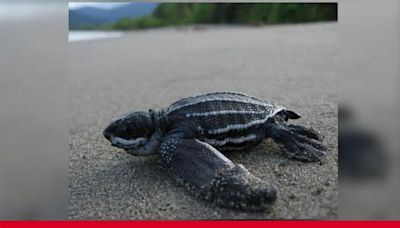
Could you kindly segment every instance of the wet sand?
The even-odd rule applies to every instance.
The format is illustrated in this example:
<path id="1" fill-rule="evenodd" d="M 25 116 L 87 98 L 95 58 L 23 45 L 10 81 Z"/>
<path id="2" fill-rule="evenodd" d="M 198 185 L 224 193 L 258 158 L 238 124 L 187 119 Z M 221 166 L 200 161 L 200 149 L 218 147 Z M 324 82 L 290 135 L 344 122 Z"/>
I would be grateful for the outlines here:
<path id="1" fill-rule="evenodd" d="M 332 219 L 337 217 L 338 186 L 337 163 L 337 136 L 336 49 L 337 23 L 322 23 L 318 24 L 282 26 L 209 28 L 200 30 L 186 29 L 160 29 L 128 33 L 119 38 L 69 43 L 69 71 L 72 101 L 69 116 L 69 150 L 70 154 L 69 173 L 69 217 L 75 219 L 294 219 Z M 133 157 L 116 148 L 111 147 L 100 133 L 113 117 L 134 110 L 157 109 L 166 106 L 180 98 L 212 91 L 237 91 L 267 99 L 300 113 L 302 118 L 293 122 L 317 128 L 324 137 L 324 143 L 328 149 L 327 157 L 320 163 L 304 163 L 287 160 L 280 155 L 277 145 L 267 140 L 261 145 L 250 151 L 229 153 L 228 157 L 236 163 L 241 163 L 252 173 L 277 185 L 280 190 L 279 199 L 271 212 L 246 212 L 217 208 L 194 198 L 182 187 L 177 184 L 157 156 L 147 157 Z"/>

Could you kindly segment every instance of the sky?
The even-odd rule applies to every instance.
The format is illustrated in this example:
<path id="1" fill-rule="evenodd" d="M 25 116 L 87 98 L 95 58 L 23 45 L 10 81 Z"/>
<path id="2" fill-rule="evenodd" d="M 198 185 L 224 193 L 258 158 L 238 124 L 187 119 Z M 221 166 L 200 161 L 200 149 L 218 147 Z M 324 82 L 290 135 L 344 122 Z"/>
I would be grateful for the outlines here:
<path id="1" fill-rule="evenodd" d="M 69 9 L 74 9 L 82 7 L 89 6 L 95 7 L 108 9 L 120 6 L 128 3 L 120 2 L 83 2 L 69 2 L 68 5 Z"/>

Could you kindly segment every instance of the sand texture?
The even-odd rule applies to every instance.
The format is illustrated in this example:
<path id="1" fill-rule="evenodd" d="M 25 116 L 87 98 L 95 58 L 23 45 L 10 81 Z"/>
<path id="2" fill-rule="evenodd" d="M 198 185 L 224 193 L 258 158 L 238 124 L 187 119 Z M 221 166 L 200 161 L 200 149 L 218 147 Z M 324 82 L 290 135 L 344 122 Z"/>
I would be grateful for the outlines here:
<path id="1" fill-rule="evenodd" d="M 161 29 L 131 32 L 119 38 L 69 43 L 69 76 L 72 100 L 69 115 L 69 150 L 70 154 L 69 173 L 69 217 L 75 219 L 291 219 L 334 219 L 337 215 L 338 188 L 337 161 L 337 139 L 336 48 L 337 23 L 320 23 L 305 25 L 250 27 L 208 27 L 204 29 Z M 110 145 L 102 136 L 102 130 L 112 118 L 133 110 L 157 109 L 166 106 L 180 98 L 212 91 L 237 91 L 267 99 L 298 112 L 303 117 L 295 122 L 318 129 L 324 137 L 324 145 L 329 149 L 324 162 L 307 164 L 288 160 L 282 157 L 276 144 L 268 140 L 250 151 L 226 154 L 233 162 L 242 164 L 252 173 L 277 185 L 280 190 L 279 199 L 271 212 L 246 212 L 217 208 L 192 197 L 185 189 L 177 184 L 157 156 L 147 157 L 133 157 Z"/>

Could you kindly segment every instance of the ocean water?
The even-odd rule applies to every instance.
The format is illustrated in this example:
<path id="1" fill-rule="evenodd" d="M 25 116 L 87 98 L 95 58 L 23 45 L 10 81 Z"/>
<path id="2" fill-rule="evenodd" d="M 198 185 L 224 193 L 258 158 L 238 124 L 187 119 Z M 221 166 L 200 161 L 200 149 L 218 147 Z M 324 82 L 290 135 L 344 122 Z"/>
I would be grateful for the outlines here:
<path id="1" fill-rule="evenodd" d="M 71 42 L 85 41 L 102 39 L 115 38 L 121 37 L 123 33 L 121 32 L 114 32 L 94 31 L 69 31 L 68 36 L 68 41 Z"/>

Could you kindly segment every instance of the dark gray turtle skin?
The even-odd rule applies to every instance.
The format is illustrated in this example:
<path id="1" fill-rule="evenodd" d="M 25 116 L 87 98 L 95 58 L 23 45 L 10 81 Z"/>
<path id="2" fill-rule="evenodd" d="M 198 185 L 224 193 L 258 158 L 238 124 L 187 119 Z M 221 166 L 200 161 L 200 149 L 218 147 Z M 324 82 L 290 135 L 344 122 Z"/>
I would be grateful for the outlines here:
<path id="1" fill-rule="evenodd" d="M 289 119 L 299 119 L 300 115 L 283 107 L 258 98 L 239 93 L 225 92 L 215 92 L 186 98 L 176 101 L 168 107 L 158 111 L 150 110 L 146 112 L 130 112 L 112 121 L 103 132 L 104 136 L 110 141 L 112 145 L 123 149 L 130 154 L 141 156 L 155 154 L 159 154 L 165 164 L 177 180 L 196 196 L 219 206 L 245 210 L 264 210 L 270 208 L 277 199 L 278 191 L 276 186 L 253 175 L 241 165 L 233 163 L 224 155 L 233 150 L 247 150 L 259 144 L 264 138 L 271 138 L 277 143 L 281 145 L 282 153 L 286 158 L 307 162 L 318 162 L 325 154 L 325 150 L 318 132 L 310 128 L 298 125 L 288 124 Z"/>

